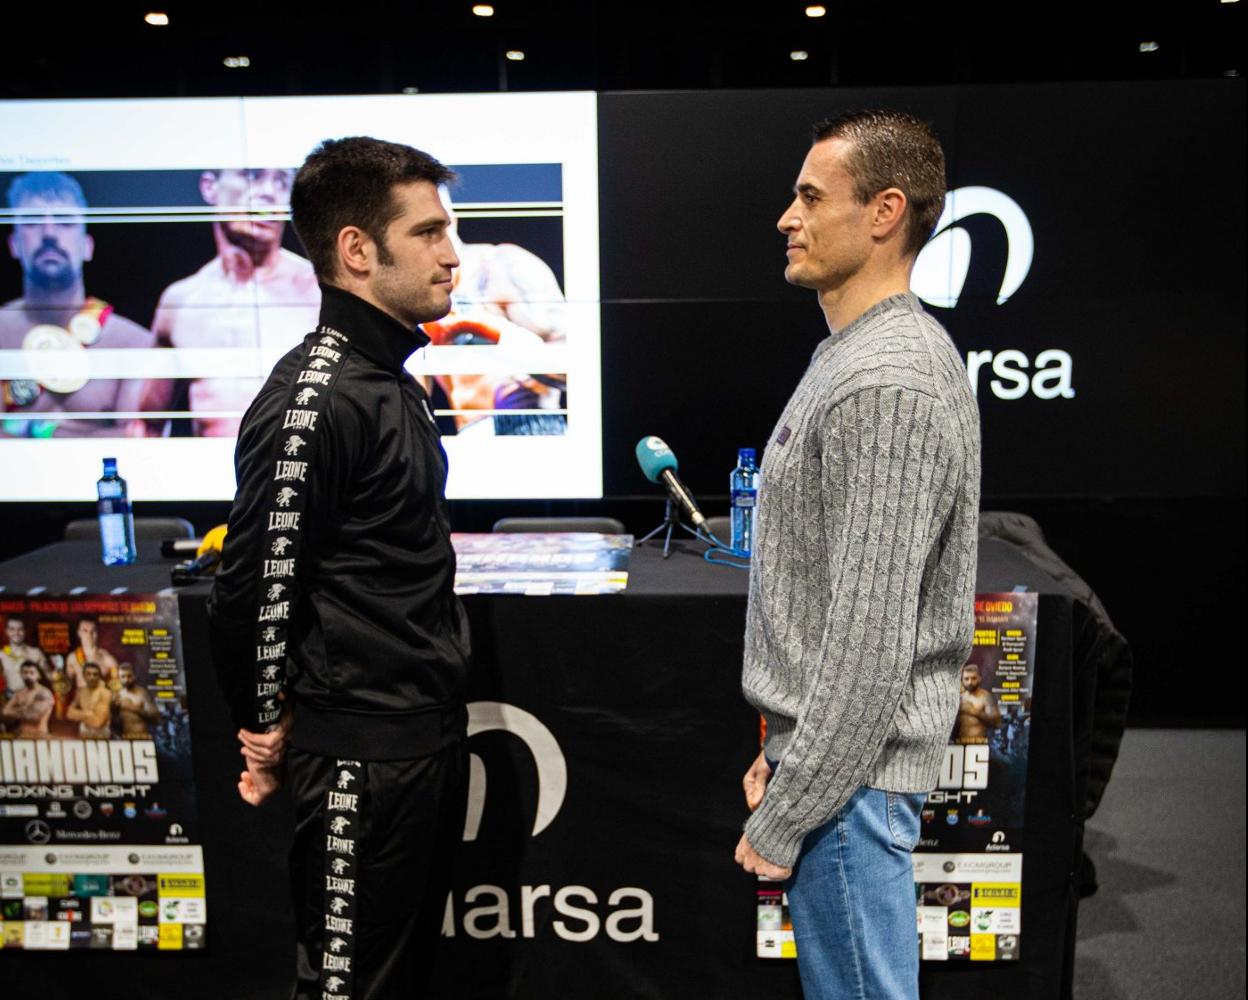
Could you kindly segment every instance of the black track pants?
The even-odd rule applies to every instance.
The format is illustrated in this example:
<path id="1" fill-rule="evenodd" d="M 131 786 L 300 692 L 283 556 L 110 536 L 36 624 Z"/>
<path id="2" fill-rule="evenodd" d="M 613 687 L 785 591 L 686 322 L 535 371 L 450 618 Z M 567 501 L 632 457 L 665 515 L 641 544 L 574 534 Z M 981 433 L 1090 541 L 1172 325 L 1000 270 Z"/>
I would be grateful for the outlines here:
<path id="1" fill-rule="evenodd" d="M 364 762 L 327 758 L 293 749 L 287 753 L 287 778 L 294 802 L 296 828 L 290 863 L 297 941 L 295 1000 L 383 1000 L 420 998 L 430 974 L 452 873 L 454 855 L 463 833 L 467 777 L 465 740 L 417 760 Z"/>

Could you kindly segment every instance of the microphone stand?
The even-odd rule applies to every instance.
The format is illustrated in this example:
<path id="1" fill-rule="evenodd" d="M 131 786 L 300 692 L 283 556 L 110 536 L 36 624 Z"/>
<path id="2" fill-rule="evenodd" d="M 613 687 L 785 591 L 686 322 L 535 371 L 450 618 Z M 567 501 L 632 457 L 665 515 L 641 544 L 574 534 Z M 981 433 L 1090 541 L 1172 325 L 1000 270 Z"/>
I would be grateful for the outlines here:
<path id="1" fill-rule="evenodd" d="M 663 558 L 667 560 L 670 556 L 670 546 L 674 527 L 680 527 L 698 539 L 698 533 L 680 520 L 677 512 L 676 505 L 670 497 L 666 500 L 664 520 L 658 526 L 636 542 L 637 548 L 656 536 L 661 532 L 665 532 L 663 551 Z"/>

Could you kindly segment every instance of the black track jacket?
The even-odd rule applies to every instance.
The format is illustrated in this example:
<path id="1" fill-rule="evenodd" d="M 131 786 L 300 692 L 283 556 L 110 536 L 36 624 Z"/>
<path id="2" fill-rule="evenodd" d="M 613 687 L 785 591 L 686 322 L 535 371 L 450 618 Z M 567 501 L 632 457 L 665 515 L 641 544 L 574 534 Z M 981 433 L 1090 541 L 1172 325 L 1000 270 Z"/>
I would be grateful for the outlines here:
<path id="1" fill-rule="evenodd" d="M 293 746 L 313 753 L 366 760 L 409 759 L 432 753 L 462 734 L 469 644 L 466 617 L 453 589 L 455 559 L 444 492 L 447 464 L 425 391 L 402 366 L 428 340 L 347 291 L 324 285 L 319 329 L 281 359 L 243 418 L 235 456 L 237 487 L 221 564 L 209 602 L 214 659 L 237 725 L 256 731 L 275 718 L 279 689 L 294 707 Z"/>

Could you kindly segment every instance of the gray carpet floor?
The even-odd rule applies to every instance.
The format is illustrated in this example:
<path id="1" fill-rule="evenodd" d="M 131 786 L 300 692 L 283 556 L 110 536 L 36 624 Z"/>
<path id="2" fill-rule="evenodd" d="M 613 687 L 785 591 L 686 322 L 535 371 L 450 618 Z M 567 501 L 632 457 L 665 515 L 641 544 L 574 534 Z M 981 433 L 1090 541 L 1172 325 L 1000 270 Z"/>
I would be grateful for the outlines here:
<path id="1" fill-rule="evenodd" d="M 1076 1000 L 1167 1000 L 1245 998 L 1245 732 L 1231 731 L 1134 729 L 1127 731 L 1119 761 L 1098 812 L 1088 823 L 1085 846 L 1097 868 L 1100 891 L 1080 904 L 1074 990 Z"/>

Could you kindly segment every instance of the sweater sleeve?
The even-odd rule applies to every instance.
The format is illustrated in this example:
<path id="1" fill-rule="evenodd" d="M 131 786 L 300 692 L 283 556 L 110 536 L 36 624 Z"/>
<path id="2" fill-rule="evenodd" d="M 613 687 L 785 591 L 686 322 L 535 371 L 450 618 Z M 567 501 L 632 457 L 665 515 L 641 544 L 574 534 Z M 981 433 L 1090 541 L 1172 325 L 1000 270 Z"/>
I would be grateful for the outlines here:
<path id="1" fill-rule="evenodd" d="M 822 550 L 809 556 L 826 560 L 833 598 L 824 615 L 818 653 L 793 731 L 761 803 L 744 828 L 757 853 L 778 866 L 793 866 L 805 835 L 829 820 L 864 783 L 887 738 L 912 669 L 922 580 L 931 540 L 939 533 L 931 523 L 937 499 L 954 485 L 958 472 L 943 432 L 945 418 L 939 401 L 924 392 L 892 386 L 861 390 L 832 408 L 821 426 Z"/>

